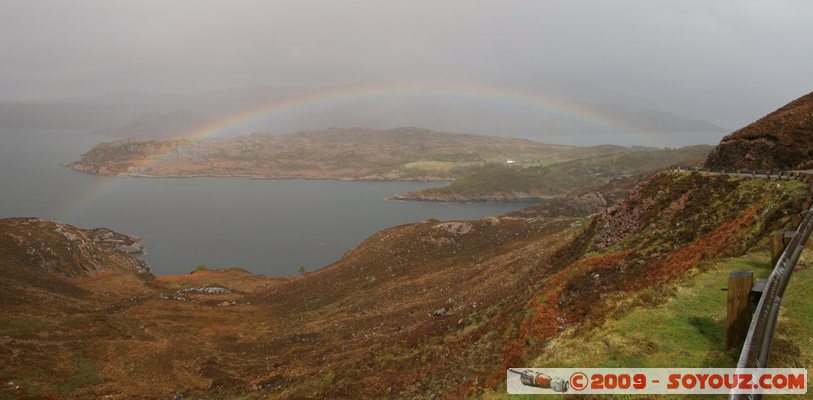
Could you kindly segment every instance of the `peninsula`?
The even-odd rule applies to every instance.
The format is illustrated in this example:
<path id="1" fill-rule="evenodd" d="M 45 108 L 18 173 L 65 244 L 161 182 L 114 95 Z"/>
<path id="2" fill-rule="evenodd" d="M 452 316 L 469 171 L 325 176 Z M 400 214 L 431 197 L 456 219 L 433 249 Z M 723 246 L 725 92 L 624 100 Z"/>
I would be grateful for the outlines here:
<path id="1" fill-rule="evenodd" d="M 74 170 L 93 174 L 159 177 L 236 176 L 271 179 L 309 179 L 426 181 L 453 180 L 489 163 L 515 163 L 519 165 L 541 165 L 630 151 L 627 147 L 607 145 L 584 147 L 540 143 L 531 140 L 464 134 L 443 133 L 425 129 L 405 127 L 385 130 L 361 128 L 334 129 L 286 134 L 271 134 L 259 133 L 227 138 L 152 140 L 136 140 L 128 139 L 98 144 L 68 166 Z"/>

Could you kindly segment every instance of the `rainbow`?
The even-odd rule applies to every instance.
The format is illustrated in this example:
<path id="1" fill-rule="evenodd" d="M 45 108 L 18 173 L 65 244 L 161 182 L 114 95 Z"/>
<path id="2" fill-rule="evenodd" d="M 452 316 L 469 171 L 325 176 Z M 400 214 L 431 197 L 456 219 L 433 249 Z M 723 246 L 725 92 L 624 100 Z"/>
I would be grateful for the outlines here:
<path id="1" fill-rule="evenodd" d="M 398 84 L 341 86 L 283 99 L 256 107 L 201 126 L 182 136 L 188 139 L 200 139 L 217 136 L 228 130 L 256 121 L 295 111 L 324 106 L 355 100 L 404 96 L 431 95 L 503 101 L 509 103 L 526 105 L 558 114 L 589 124 L 624 132 L 634 133 L 639 132 L 638 128 L 610 115 L 594 111 L 574 103 L 569 103 L 547 96 L 488 86 L 464 84 L 449 84 L 400 83 Z"/>
<path id="2" fill-rule="evenodd" d="M 577 104 L 565 102 L 552 97 L 490 86 L 452 83 L 396 83 L 394 84 L 356 85 L 340 86 L 282 99 L 258 106 L 200 126 L 181 136 L 187 143 L 219 136 L 251 123 L 297 111 L 302 111 L 355 100 L 363 100 L 409 96 L 445 96 L 449 98 L 455 98 L 496 101 L 532 107 L 556 114 L 591 125 L 615 131 L 639 135 L 643 133 L 638 128 L 610 115 L 594 111 Z M 99 194 L 111 186 L 122 177 L 100 178 L 99 184 L 72 201 L 58 214 L 57 220 L 65 220 Z M 169 156 L 177 148 L 171 148 L 145 162 L 141 166 L 148 166 Z"/>

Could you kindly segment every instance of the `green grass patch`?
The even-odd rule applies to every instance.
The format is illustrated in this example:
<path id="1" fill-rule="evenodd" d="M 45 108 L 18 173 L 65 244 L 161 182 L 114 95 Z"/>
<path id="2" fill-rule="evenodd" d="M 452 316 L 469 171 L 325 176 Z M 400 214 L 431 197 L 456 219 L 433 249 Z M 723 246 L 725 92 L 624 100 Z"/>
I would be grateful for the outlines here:
<path id="1" fill-rule="evenodd" d="M 667 288 L 652 289 L 660 293 L 675 293 L 672 297 L 661 299 L 662 303 L 653 307 L 648 304 L 653 301 L 652 294 L 645 291 L 635 295 L 638 299 L 626 305 L 629 309 L 623 311 L 618 319 L 609 320 L 599 327 L 580 334 L 573 332 L 563 334 L 548 350 L 533 361 L 532 365 L 555 367 L 583 366 L 592 367 L 727 367 L 736 365 L 736 355 L 725 350 L 725 328 L 726 292 L 720 289 L 727 287 L 728 272 L 746 269 L 755 271 L 755 277 L 767 277 L 770 268 L 764 255 L 751 254 L 738 258 L 728 259 L 705 264 L 699 273 Z"/>
<path id="2" fill-rule="evenodd" d="M 484 163 L 477 161 L 460 162 L 446 161 L 417 161 L 413 162 L 407 163 L 402 166 L 403 169 L 414 169 L 429 172 L 443 173 L 451 171 L 456 168 L 463 167 L 469 167 L 482 165 Z"/>
<path id="3" fill-rule="evenodd" d="M 547 349 L 525 365 L 532 367 L 566 368 L 573 367 L 598 368 L 604 367 L 647 368 L 670 367 L 735 367 L 738 353 L 725 350 L 725 332 L 726 292 L 720 289 L 726 288 L 729 272 L 740 270 L 753 270 L 756 278 L 767 277 L 771 270 L 766 253 L 752 253 L 738 258 L 715 260 L 701 264 L 692 275 L 679 282 L 630 294 L 621 294 L 611 301 L 618 301 L 619 306 L 609 319 L 597 327 L 587 330 L 569 329 L 548 344 Z M 504 393 L 504 384 L 498 391 L 486 393 L 485 398 L 527 398 L 522 396 L 510 396 Z M 813 315 L 813 310 L 795 307 L 793 312 L 807 313 L 807 322 Z M 800 326 L 794 331 L 800 335 L 807 326 Z M 640 397 L 619 395 L 611 397 L 619 399 Z"/>

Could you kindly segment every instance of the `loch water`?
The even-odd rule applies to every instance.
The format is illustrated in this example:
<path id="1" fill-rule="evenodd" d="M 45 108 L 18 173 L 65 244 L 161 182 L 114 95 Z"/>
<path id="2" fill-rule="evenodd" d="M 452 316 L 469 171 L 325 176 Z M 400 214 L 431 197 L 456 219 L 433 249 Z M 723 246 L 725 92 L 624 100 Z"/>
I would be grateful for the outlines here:
<path id="1" fill-rule="evenodd" d="M 268 275 L 294 275 L 301 265 L 311 271 L 336 261 L 346 252 L 377 231 L 391 226 L 428 219 L 463 220 L 501 214 L 524 207 L 523 203 L 480 203 L 464 204 L 386 200 L 392 195 L 444 184 L 439 183 L 371 182 L 314 180 L 253 180 L 245 178 L 152 178 L 95 176 L 76 172 L 60 165 L 76 160 L 95 144 L 113 139 L 80 131 L 14 129 L 0 129 L 0 218 L 18 216 L 36 216 L 84 228 L 103 227 L 142 238 L 147 251 L 142 257 L 157 275 L 186 273 L 203 264 L 211 268 L 233 266 Z"/>

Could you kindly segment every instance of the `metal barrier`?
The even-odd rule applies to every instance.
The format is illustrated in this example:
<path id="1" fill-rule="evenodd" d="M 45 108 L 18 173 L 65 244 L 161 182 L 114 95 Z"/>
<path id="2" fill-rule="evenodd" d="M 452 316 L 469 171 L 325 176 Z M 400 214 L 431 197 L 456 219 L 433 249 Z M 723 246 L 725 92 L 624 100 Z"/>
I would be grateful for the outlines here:
<path id="1" fill-rule="evenodd" d="M 760 300 L 755 311 L 738 361 L 737 368 L 767 368 L 775 328 L 780 309 L 782 297 L 806 243 L 813 231 L 813 206 L 802 212 L 806 214 L 776 263 L 767 281 Z M 785 178 L 810 182 L 813 191 L 813 174 L 809 171 L 753 170 L 717 170 L 695 167 L 670 167 L 669 170 L 681 172 L 698 172 L 714 174 L 722 174 L 731 176 L 770 179 L 775 176 L 779 180 Z M 729 400 L 756 399 L 762 399 L 762 394 L 730 394 Z M 813 193 L 809 193 L 807 205 L 813 200 Z"/>
<path id="2" fill-rule="evenodd" d="M 767 368 L 775 329 L 783 295 L 807 241 L 813 231 L 813 206 L 804 212 L 806 214 L 776 263 L 767 281 L 749 327 L 738 362 L 737 368 Z M 785 177 L 789 180 L 793 179 L 810 182 L 813 191 L 813 175 L 808 171 L 754 170 L 714 170 L 696 167 L 692 168 L 671 167 L 673 171 L 699 172 L 744 177 L 771 179 L 775 176 L 779 181 Z M 729 400 L 756 399 L 762 399 L 762 394 L 730 394 Z M 813 193 L 809 193 L 808 206 L 813 198 Z"/>
<path id="3" fill-rule="evenodd" d="M 738 177 L 746 177 L 783 180 L 790 180 L 794 179 L 799 180 L 804 180 L 807 174 L 799 171 L 775 170 L 747 170 L 743 169 L 737 170 L 731 170 L 721 169 L 717 170 L 713 169 L 696 167 L 684 167 L 676 166 L 668 168 L 669 170 L 681 172 L 699 172 L 713 174 L 726 175 Z"/>
<path id="4" fill-rule="evenodd" d="M 754 314 L 738 361 L 737 368 L 767 368 L 774 332 L 783 294 L 787 286 L 792 273 L 799 259 L 805 244 L 813 231 L 813 207 L 810 207 L 776 264 L 768 279 L 760 300 Z M 732 400 L 749 399 L 761 399 L 761 394 L 733 394 L 728 397 Z"/>

